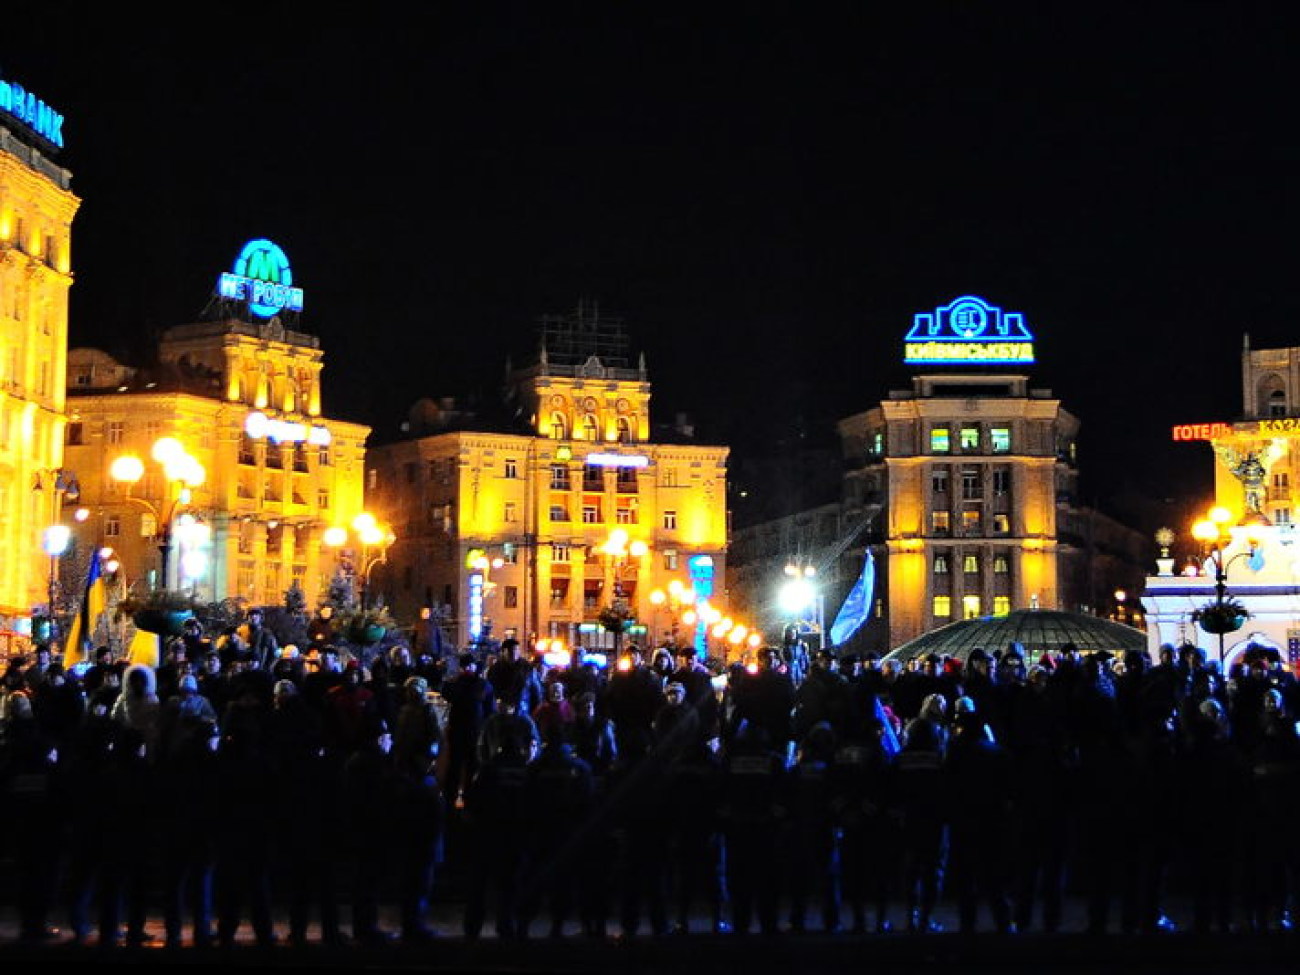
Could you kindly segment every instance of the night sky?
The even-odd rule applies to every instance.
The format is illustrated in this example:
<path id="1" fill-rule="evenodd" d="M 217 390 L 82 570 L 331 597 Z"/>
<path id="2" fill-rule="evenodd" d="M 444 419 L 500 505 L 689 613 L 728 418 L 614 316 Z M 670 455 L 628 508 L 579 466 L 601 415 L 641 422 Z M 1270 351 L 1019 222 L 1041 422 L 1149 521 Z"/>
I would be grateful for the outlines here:
<path id="1" fill-rule="evenodd" d="M 811 440 L 833 437 L 833 422 L 907 385 L 901 345 L 914 315 L 969 292 L 1024 315 L 1038 342 L 1033 385 L 1051 388 L 1080 419 L 1084 500 L 1105 504 L 1130 489 L 1161 499 L 1209 492 L 1210 448 L 1170 442 L 1172 424 L 1238 416 L 1242 333 L 1258 347 L 1300 344 L 1295 280 L 1298 157 L 1295 5 L 1228 3 L 901 3 L 363 5 L 335 15 L 279 4 L 216 4 L 170 19 L 47 1 L 3 14 L 0 77 L 23 84 L 66 115 L 64 164 L 83 203 L 75 222 L 71 341 L 125 355 L 153 342 L 159 329 L 197 319 L 244 240 L 267 236 L 286 250 L 307 303 L 299 328 L 322 337 L 327 415 L 368 423 L 387 440 L 419 396 L 492 394 L 505 367 L 535 350 L 537 317 L 571 311 L 583 297 L 624 321 L 634 350 L 647 354 L 657 420 L 689 412 L 703 440 L 755 452 L 802 429 Z"/>

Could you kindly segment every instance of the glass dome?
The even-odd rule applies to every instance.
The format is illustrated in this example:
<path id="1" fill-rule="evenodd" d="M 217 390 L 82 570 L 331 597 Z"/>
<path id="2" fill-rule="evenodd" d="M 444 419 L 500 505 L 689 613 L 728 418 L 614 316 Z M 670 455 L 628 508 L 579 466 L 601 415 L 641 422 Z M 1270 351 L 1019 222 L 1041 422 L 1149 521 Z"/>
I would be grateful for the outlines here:
<path id="1" fill-rule="evenodd" d="M 1128 625 L 1089 615 L 1040 609 L 1014 611 L 1004 616 L 991 616 L 958 621 L 939 628 L 897 648 L 885 657 L 903 662 L 932 653 L 965 661 L 974 648 L 981 648 L 991 655 L 1004 651 L 1017 642 L 1028 665 L 1046 652 L 1057 654 L 1065 643 L 1073 643 L 1082 654 L 1104 650 L 1120 658 L 1129 650 L 1148 652 L 1148 634 Z"/>

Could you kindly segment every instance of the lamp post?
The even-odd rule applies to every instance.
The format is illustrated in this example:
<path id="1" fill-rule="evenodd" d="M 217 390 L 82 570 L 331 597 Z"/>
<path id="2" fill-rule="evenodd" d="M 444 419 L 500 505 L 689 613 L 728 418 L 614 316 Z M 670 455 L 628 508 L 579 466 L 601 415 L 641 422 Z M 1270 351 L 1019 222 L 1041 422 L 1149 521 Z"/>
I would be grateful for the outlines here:
<path id="1" fill-rule="evenodd" d="M 779 601 L 782 608 L 795 624 L 810 623 L 818 635 L 819 648 L 825 644 L 823 629 L 823 594 L 815 582 L 817 571 L 815 567 L 791 562 L 783 568 L 786 579 L 779 592 Z"/>
<path id="2" fill-rule="evenodd" d="M 53 641 L 58 635 L 56 604 L 58 593 L 58 566 L 60 557 L 66 552 L 71 538 L 71 531 L 69 527 L 61 524 L 55 524 L 45 528 L 43 536 L 43 549 L 49 557 L 49 570 L 47 582 L 48 615 L 50 628 L 49 640 Z"/>
<path id="3" fill-rule="evenodd" d="M 629 606 L 624 585 L 624 574 L 632 559 L 638 562 L 648 554 L 649 546 L 643 540 L 631 540 L 628 532 L 621 528 L 615 528 L 599 549 L 608 556 L 613 580 L 611 607 L 626 619 L 636 617 L 634 606 Z M 621 632 L 615 634 L 616 651 L 619 647 Z"/>
<path id="4" fill-rule="evenodd" d="M 1225 508 L 1217 506 L 1210 509 L 1205 518 L 1196 522 L 1192 529 L 1193 537 L 1207 546 L 1209 562 L 1213 568 L 1215 585 L 1215 601 L 1197 612 L 1198 621 L 1203 629 L 1218 636 L 1220 669 L 1225 663 L 1224 634 L 1238 630 L 1244 621 L 1234 610 L 1228 595 L 1228 573 L 1232 564 L 1244 557 L 1252 564 L 1257 559 L 1262 538 L 1262 529 L 1269 524 L 1262 514 L 1254 513 L 1242 524 L 1231 527 L 1232 513 Z M 1234 555 L 1226 556 L 1227 550 L 1239 540 L 1245 547 Z"/>
<path id="5" fill-rule="evenodd" d="M 695 605 L 695 591 L 684 585 L 680 580 L 674 579 L 669 582 L 667 589 L 657 588 L 651 591 L 648 597 L 654 609 L 654 625 L 658 631 L 658 614 L 661 607 L 668 605 L 671 611 L 671 642 L 675 649 L 677 645 L 681 608 Z"/>
<path id="6" fill-rule="evenodd" d="M 361 580 L 360 607 L 363 611 L 369 607 L 370 577 L 375 565 L 386 561 L 388 549 L 396 539 L 395 534 L 386 526 L 379 523 L 373 514 L 363 511 L 352 520 L 351 529 L 361 546 L 361 560 L 359 566 L 354 565 L 349 557 L 343 554 L 342 548 L 349 541 L 349 530 L 341 526 L 331 527 L 324 532 L 322 539 L 324 543 L 340 552 L 340 558 L 351 571 L 353 584 L 358 574 Z"/>
<path id="7" fill-rule="evenodd" d="M 178 511 L 191 503 L 194 489 L 205 482 L 206 472 L 202 464 L 185 450 L 180 441 L 172 437 L 161 437 L 151 447 L 151 458 L 161 466 L 165 481 L 160 498 L 155 501 L 132 496 L 131 490 L 145 476 L 145 464 L 139 457 L 132 454 L 121 455 L 111 463 L 109 473 L 111 478 L 126 488 L 126 500 L 142 507 L 153 520 L 152 536 L 157 545 L 160 558 L 159 588 L 170 588 L 169 563 L 173 539 L 173 522 Z"/>

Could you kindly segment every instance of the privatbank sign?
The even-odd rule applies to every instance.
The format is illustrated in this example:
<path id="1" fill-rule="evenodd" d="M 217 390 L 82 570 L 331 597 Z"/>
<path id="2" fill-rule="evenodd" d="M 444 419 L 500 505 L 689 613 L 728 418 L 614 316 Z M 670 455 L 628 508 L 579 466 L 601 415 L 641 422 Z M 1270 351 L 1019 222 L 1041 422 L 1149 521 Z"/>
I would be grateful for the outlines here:
<path id="1" fill-rule="evenodd" d="M 963 296 L 930 312 L 914 314 L 914 324 L 905 341 L 905 363 L 910 364 L 956 365 L 977 364 L 1025 364 L 1034 362 L 1033 337 L 1026 327 L 1021 313 L 1005 312 L 976 296 Z"/>
<path id="2" fill-rule="evenodd" d="M 57 148 L 64 148 L 62 129 L 64 117 L 19 84 L 0 78 L 0 111 L 10 116 L 26 126 Z"/>
<path id="3" fill-rule="evenodd" d="M 277 245 L 267 239 L 256 239 L 246 243 L 237 258 L 231 272 L 221 273 L 217 289 L 221 297 L 246 302 L 250 312 L 261 318 L 270 318 L 284 310 L 301 311 L 303 307 L 303 290 L 292 285 L 293 275 L 284 251 Z"/>

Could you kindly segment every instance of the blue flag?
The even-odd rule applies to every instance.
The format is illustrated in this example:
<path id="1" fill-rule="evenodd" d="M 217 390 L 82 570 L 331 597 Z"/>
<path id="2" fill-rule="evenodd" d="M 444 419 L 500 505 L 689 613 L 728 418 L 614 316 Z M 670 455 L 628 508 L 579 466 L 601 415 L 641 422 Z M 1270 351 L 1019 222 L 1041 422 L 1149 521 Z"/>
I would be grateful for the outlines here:
<path id="1" fill-rule="evenodd" d="M 830 630 L 831 644 L 837 646 L 843 644 L 868 618 L 872 604 L 874 584 L 874 559 L 871 551 L 868 547 L 862 573 L 842 605 Z"/>
<path id="2" fill-rule="evenodd" d="M 901 744 L 896 734 L 892 723 L 879 696 L 877 694 L 874 699 L 874 715 L 880 722 L 884 728 L 882 740 L 886 752 L 892 756 L 898 754 L 901 749 Z"/>

